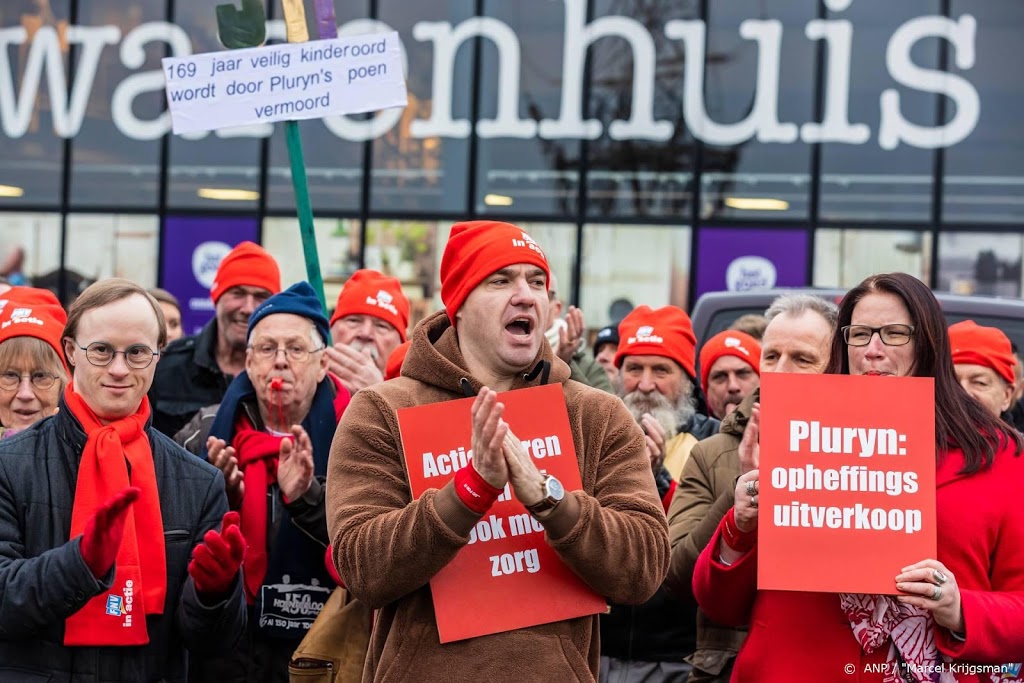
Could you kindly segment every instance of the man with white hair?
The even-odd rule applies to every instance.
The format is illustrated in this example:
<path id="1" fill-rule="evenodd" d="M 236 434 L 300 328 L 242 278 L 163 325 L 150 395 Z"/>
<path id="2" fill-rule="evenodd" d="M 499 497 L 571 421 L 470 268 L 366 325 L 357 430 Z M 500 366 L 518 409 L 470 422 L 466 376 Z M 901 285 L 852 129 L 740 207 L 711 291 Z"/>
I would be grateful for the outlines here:
<path id="1" fill-rule="evenodd" d="M 184 445 L 222 470 L 232 508 L 239 510 L 241 530 L 249 550 L 243 566 L 244 591 L 251 615 L 244 641 L 235 650 L 192 661 L 190 677 L 193 682 L 287 681 L 289 659 L 331 593 L 334 583 L 325 564 L 327 537 L 324 483 L 331 440 L 350 396 L 338 378 L 328 373 L 325 352 L 329 325 L 313 288 L 303 281 L 264 301 L 253 313 L 248 323 L 246 369 L 234 379 L 218 408 L 203 409 Z"/>
<path id="2" fill-rule="evenodd" d="M 720 433 L 698 443 L 692 450 L 669 509 L 670 533 L 673 545 L 671 570 L 665 584 L 685 610 L 694 604 L 691 583 L 694 565 L 703 548 L 708 544 L 721 520 L 734 504 L 735 481 L 738 476 L 757 467 L 759 426 L 759 388 L 755 390 L 723 420 Z M 837 305 L 816 296 L 802 294 L 781 296 L 772 303 L 765 315 L 768 321 L 760 347 L 759 372 L 822 373 L 829 358 L 829 345 L 837 314 Z M 694 667 L 689 680 L 693 682 L 715 681 L 725 683 L 729 681 L 735 657 L 746 636 L 746 630 L 715 625 L 698 611 L 696 652 L 688 659 Z"/>
<path id="3" fill-rule="evenodd" d="M 667 306 L 656 310 L 641 305 L 622 320 L 619 327 L 620 340 L 614 363 L 620 368 L 623 400 L 632 415 L 644 429 L 648 451 L 660 495 L 665 507 L 694 445 L 701 439 L 718 431 L 719 421 L 697 413 L 693 396 L 696 339 L 688 315 L 679 307 Z M 695 643 L 696 604 L 681 608 L 662 586 L 649 601 L 637 606 L 614 605 L 601 619 L 602 680 L 683 682 L 691 668 L 682 660 L 694 651 Z"/>

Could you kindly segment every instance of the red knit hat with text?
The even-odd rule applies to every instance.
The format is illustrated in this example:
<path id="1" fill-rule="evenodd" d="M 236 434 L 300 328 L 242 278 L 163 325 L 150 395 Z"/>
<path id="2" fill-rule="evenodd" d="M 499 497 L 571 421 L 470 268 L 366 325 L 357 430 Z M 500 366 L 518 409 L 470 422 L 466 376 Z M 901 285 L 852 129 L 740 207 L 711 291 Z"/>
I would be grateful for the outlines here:
<path id="1" fill-rule="evenodd" d="M 400 376 L 402 367 L 411 343 L 410 341 L 406 341 L 395 348 L 387 360 L 385 370 L 384 379 L 389 380 Z"/>
<path id="2" fill-rule="evenodd" d="M 727 330 L 714 336 L 705 342 L 700 353 L 701 384 L 703 391 L 707 391 L 708 379 L 712 367 L 717 360 L 725 356 L 733 356 L 747 362 L 759 376 L 760 368 L 761 345 L 751 336 L 741 331 Z"/>
<path id="3" fill-rule="evenodd" d="M 27 336 L 42 340 L 54 350 L 62 364 L 66 367 L 62 341 L 63 332 L 67 321 L 67 315 L 57 298 L 50 290 L 17 286 L 0 294 L 0 343 L 16 337 Z"/>
<path id="4" fill-rule="evenodd" d="M 470 293 L 485 279 L 497 270 L 516 264 L 530 264 L 541 268 L 550 282 L 550 269 L 545 255 L 541 248 L 523 229 L 508 223 L 492 221 L 473 221 L 454 224 L 441 261 L 441 297 L 450 320 L 454 326 L 457 312 Z"/>
<path id="5" fill-rule="evenodd" d="M 220 263 L 210 293 L 215 304 L 223 293 L 235 286 L 257 287 L 268 290 L 273 295 L 281 292 L 281 282 L 280 269 L 274 258 L 262 247 L 250 241 L 244 241 L 231 250 Z"/>
<path id="6" fill-rule="evenodd" d="M 624 357 L 632 355 L 656 355 L 669 358 L 677 362 L 688 374 L 692 379 L 695 375 L 696 340 L 690 319 L 686 312 L 675 306 L 666 306 L 655 310 L 643 304 L 630 312 L 619 324 L 619 346 L 614 361 L 615 367 L 621 367 Z"/>
<path id="7" fill-rule="evenodd" d="M 1014 385 L 1016 360 L 1013 356 L 1011 342 L 1005 334 L 997 328 L 980 326 L 972 320 L 966 320 L 950 326 L 948 332 L 954 364 L 973 364 L 989 367 L 1010 384 Z"/>
<path id="8" fill-rule="evenodd" d="M 403 342 L 406 340 L 408 323 L 410 315 L 410 302 L 404 294 L 399 280 L 371 269 L 360 269 L 355 272 L 344 285 L 339 295 L 335 309 L 330 321 L 331 326 L 341 318 L 348 315 L 368 315 L 385 321 L 397 330 Z"/>

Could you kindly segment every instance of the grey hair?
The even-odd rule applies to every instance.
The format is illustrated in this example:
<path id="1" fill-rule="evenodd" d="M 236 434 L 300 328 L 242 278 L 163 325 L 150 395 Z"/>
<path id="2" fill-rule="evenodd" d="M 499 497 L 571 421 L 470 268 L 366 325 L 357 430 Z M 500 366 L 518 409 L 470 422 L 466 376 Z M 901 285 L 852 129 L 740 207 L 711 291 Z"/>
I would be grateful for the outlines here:
<path id="1" fill-rule="evenodd" d="M 784 314 L 797 317 L 808 311 L 816 313 L 826 321 L 830 327 L 834 327 L 838 318 L 838 306 L 833 302 L 818 296 L 800 293 L 802 294 L 787 294 L 777 297 L 766 310 L 764 315 L 769 324 L 776 317 Z"/>

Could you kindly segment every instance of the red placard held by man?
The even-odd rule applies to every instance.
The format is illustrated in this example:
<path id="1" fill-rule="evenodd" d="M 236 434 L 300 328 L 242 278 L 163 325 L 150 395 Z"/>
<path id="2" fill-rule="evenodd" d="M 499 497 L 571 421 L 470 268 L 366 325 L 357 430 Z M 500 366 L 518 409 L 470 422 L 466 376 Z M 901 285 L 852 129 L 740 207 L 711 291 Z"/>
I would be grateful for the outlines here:
<path id="1" fill-rule="evenodd" d="M 897 594 L 894 578 L 902 568 L 936 554 L 936 483 L 933 379 L 772 373 L 763 376 L 758 497 L 758 589 L 880 594 Z"/>
<path id="2" fill-rule="evenodd" d="M 443 643 L 599 613 L 606 609 L 606 601 L 583 583 L 546 542 L 543 528 L 514 496 L 508 484 L 502 494 L 471 532 L 469 544 L 430 581 L 440 639 Z M 471 458 L 471 405 L 475 399 L 469 398 L 398 410 L 397 414 L 412 495 L 418 498 L 425 490 L 442 488 Z M 542 472 L 554 475 L 568 491 L 582 489 L 579 466 L 561 386 L 548 385 L 498 394 L 505 407 L 503 418 Z"/>

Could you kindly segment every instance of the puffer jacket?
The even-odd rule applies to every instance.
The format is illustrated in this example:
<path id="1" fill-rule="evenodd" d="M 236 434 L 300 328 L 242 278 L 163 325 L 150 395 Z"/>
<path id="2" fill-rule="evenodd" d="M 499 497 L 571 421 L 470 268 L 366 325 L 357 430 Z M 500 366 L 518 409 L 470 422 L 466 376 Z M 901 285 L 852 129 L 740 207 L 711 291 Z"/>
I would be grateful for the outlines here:
<path id="1" fill-rule="evenodd" d="M 94 597 L 111 588 L 113 572 L 106 583 L 93 576 L 80 555 L 80 537 L 68 541 L 80 458 L 87 436 L 62 399 L 59 413 L 0 443 L 0 681 L 7 683 L 169 683 L 185 681 L 188 655 L 232 648 L 246 627 L 246 608 L 240 580 L 236 579 L 226 600 L 210 607 L 200 603 L 187 569 L 192 551 L 208 530 L 218 528 L 228 509 L 222 472 L 189 454 L 148 424 L 146 430 L 152 449 L 160 501 L 167 564 L 166 601 L 162 614 L 147 615 L 149 645 L 128 647 L 64 647 L 64 621 Z"/>

